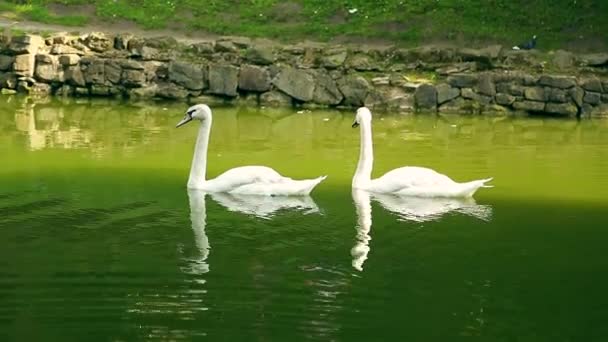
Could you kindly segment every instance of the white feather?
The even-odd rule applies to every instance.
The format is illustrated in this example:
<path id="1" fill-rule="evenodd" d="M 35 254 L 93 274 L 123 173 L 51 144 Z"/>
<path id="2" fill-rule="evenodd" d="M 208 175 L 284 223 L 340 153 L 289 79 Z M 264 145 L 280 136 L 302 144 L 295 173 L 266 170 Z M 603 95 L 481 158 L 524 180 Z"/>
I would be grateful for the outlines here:
<path id="1" fill-rule="evenodd" d="M 178 127 L 194 119 L 200 120 L 201 124 L 195 148 L 188 184 L 188 188 L 206 191 L 211 193 L 216 192 L 224 192 L 243 195 L 296 196 L 308 195 L 326 176 L 319 177 L 314 179 L 296 180 L 282 176 L 277 171 L 265 166 L 246 166 L 230 169 L 213 179 L 207 180 L 206 175 L 207 153 L 209 137 L 212 123 L 212 115 L 211 110 L 207 105 L 199 104 L 189 108 L 185 118 L 179 123 Z"/>
<path id="2" fill-rule="evenodd" d="M 483 184 L 493 179 L 489 178 L 462 183 L 456 182 L 446 176 L 431 169 L 420 167 L 404 167 L 393 170 L 376 179 L 370 179 L 373 166 L 373 146 L 371 126 L 372 115 L 368 108 L 362 107 L 357 110 L 356 122 L 361 128 L 361 148 L 359 160 L 352 184 L 353 188 L 365 190 L 375 193 L 393 194 L 405 196 L 428 197 L 471 197 L 481 187 L 488 187 Z"/>

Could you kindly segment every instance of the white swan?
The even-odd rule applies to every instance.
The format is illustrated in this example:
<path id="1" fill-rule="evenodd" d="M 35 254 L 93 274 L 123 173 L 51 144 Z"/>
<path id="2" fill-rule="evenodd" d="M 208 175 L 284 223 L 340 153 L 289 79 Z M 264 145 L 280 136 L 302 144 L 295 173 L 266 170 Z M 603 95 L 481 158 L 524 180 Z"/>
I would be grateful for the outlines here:
<path id="1" fill-rule="evenodd" d="M 209 192 L 226 192 L 235 194 L 284 196 L 295 195 L 307 195 L 327 176 L 322 176 L 314 179 L 300 180 L 294 180 L 290 178 L 281 176 L 278 172 L 268 167 L 262 166 L 248 166 L 233 168 L 210 180 L 205 179 L 206 175 L 207 153 L 209 138 L 212 122 L 212 115 L 211 110 L 205 103 L 192 106 L 188 109 L 184 118 L 175 127 L 179 127 L 195 119 L 200 120 L 201 124 L 197 139 L 187 188 L 202 190 Z"/>
<path id="2" fill-rule="evenodd" d="M 371 180 L 371 176 L 373 165 L 373 148 L 371 123 L 372 115 L 369 109 L 361 106 L 357 111 L 355 121 L 351 127 L 361 126 L 360 155 L 356 171 L 352 181 L 352 187 L 358 189 L 365 190 L 375 193 L 388 193 L 405 196 L 430 197 L 471 197 L 480 187 L 491 187 L 483 184 L 493 179 L 489 178 L 463 183 L 456 183 L 448 177 L 433 170 L 421 167 L 401 167 L 388 172 L 379 178 Z"/>

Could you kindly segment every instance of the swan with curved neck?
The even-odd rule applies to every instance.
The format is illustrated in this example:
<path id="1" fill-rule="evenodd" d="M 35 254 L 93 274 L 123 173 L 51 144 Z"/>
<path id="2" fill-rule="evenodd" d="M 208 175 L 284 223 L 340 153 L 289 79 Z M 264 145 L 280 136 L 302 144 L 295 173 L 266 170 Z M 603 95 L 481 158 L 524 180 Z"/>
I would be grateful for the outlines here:
<path id="1" fill-rule="evenodd" d="M 352 188 L 366 190 L 375 193 L 387 193 L 406 196 L 429 197 L 471 197 L 480 187 L 492 187 L 484 184 L 493 178 L 489 178 L 462 183 L 456 182 L 446 176 L 431 169 L 420 167 L 402 167 L 393 170 L 376 179 L 371 179 L 373 164 L 372 117 L 370 110 L 364 106 L 357 110 L 355 120 L 352 127 L 360 127 L 360 152 L 358 164 L 352 182 Z"/>
<path id="2" fill-rule="evenodd" d="M 209 192 L 224 192 L 249 195 L 270 195 L 274 196 L 307 195 L 312 191 L 314 187 L 327 177 L 323 176 L 314 179 L 296 180 L 282 176 L 276 171 L 271 168 L 263 166 L 244 166 L 231 169 L 212 179 L 206 180 L 207 154 L 209 139 L 212 123 L 212 113 L 210 107 L 204 104 L 199 104 L 188 108 L 185 116 L 175 127 L 179 127 L 196 119 L 201 122 L 197 138 L 187 188 L 202 190 Z"/>

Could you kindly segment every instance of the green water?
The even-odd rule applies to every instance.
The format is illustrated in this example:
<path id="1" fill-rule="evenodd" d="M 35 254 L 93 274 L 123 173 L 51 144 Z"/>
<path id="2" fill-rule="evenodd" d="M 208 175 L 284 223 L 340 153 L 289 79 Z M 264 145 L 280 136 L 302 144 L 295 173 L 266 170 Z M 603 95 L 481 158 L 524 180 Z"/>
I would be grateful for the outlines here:
<path id="1" fill-rule="evenodd" d="M 608 341 L 608 254 L 608 121 L 582 121 L 493 117 L 376 116 L 374 120 L 375 175 L 406 164 L 431 167 L 459 181 L 494 176 L 495 188 L 479 190 L 475 203 L 412 202 L 352 195 L 349 184 L 358 156 L 358 130 L 351 129 L 352 112 L 297 113 L 285 110 L 228 108 L 215 110 L 209 157 L 209 177 L 237 165 L 266 164 L 291 177 L 330 176 L 308 198 L 296 203 L 274 200 L 213 197 L 185 191 L 196 129 L 194 124 L 174 129 L 186 108 L 180 104 L 134 105 L 103 101 L 72 101 L 39 103 L 4 96 L 0 100 L 0 341 L 254 340 L 259 341 L 317 340 L 333 341 Z"/>

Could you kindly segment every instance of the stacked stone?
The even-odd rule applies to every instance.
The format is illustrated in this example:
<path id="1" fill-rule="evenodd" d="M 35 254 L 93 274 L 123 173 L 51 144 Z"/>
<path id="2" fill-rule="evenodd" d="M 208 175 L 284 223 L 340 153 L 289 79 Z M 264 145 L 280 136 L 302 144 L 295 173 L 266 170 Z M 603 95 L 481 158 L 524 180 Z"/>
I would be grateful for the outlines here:
<path id="1" fill-rule="evenodd" d="M 57 34 L 47 39 L 34 35 L 14 37 L 0 45 L 0 87 L 3 93 L 55 94 L 65 96 L 100 96 L 139 99 L 158 98 L 213 103 L 232 103 L 239 101 L 249 104 L 288 106 L 352 108 L 365 105 L 371 108 L 403 112 L 523 112 L 572 117 L 608 114 L 608 81 L 595 76 L 608 67 L 608 54 L 576 55 L 563 51 L 554 53 L 552 66 L 566 74 L 587 74 L 579 77 L 546 74 L 544 64 L 534 51 L 503 51 L 500 45 L 482 49 L 422 47 L 411 49 L 399 49 L 392 47 L 367 49 L 312 43 L 279 46 L 271 42 L 238 37 L 226 37 L 185 46 L 170 37 L 142 38 L 127 34 L 108 36 L 102 33 L 91 33 L 80 36 Z M 404 76 L 409 73 L 430 73 L 436 76 L 428 80 L 411 80 Z"/>

